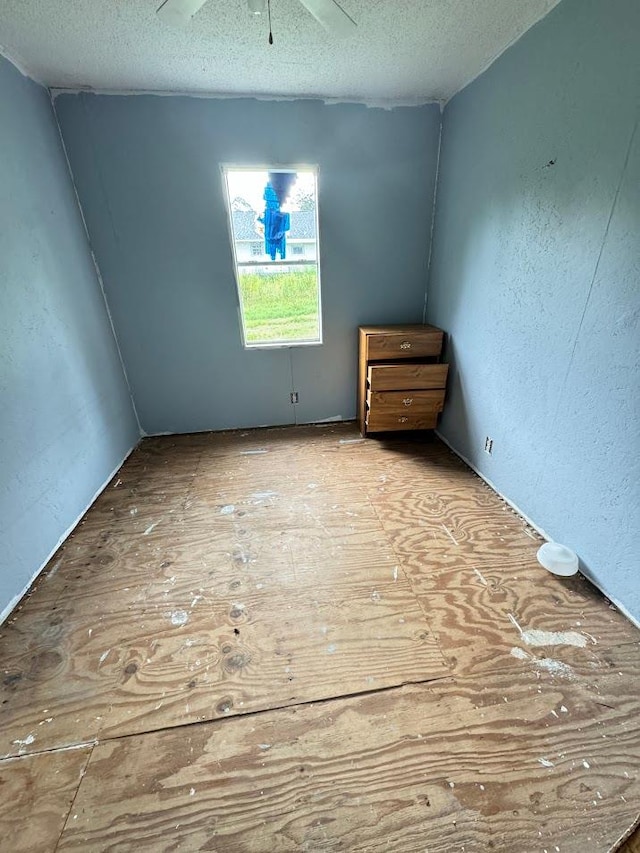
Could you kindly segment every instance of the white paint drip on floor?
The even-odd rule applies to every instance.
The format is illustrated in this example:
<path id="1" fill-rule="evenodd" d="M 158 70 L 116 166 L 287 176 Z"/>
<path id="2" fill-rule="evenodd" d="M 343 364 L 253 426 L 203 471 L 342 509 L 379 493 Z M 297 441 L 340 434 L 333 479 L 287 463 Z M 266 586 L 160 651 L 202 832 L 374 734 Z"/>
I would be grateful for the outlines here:
<path id="1" fill-rule="evenodd" d="M 268 453 L 268 449 L 254 449 L 256 450 L 251 450 L 241 451 L 241 455 L 253 455 L 264 454 Z"/>
<path id="2" fill-rule="evenodd" d="M 250 495 L 253 503 L 259 503 L 273 498 L 278 497 L 278 493 L 274 491 L 265 491 L 263 492 L 255 492 Z"/>
<path id="3" fill-rule="evenodd" d="M 146 528 L 144 532 L 143 533 L 144 536 L 148 536 L 158 525 L 160 523 L 160 519 L 159 521 L 155 522 Z"/>
<path id="4" fill-rule="evenodd" d="M 377 590 L 373 590 L 371 594 L 371 600 L 375 602 L 376 602 L 380 601 L 381 597 L 379 592 Z"/>
<path id="5" fill-rule="evenodd" d="M 508 618 L 516 628 L 520 634 L 521 638 L 527 645 L 535 647 L 557 645 L 568 645 L 583 648 L 587 645 L 587 637 L 580 633 L 575 631 L 547 631 L 536 629 L 523 629 L 519 624 L 513 614 L 508 614 Z"/>
<path id="6" fill-rule="evenodd" d="M 235 509 L 235 505 L 229 504 L 231 505 L 226 505 L 221 508 L 220 510 L 220 514 L 224 515 L 228 515 L 233 513 Z"/>
<path id="7" fill-rule="evenodd" d="M 548 658 L 537 658 L 518 647 L 513 647 L 510 651 L 511 656 L 521 660 L 530 662 L 535 667 L 546 671 L 553 675 L 569 678 L 573 678 L 575 674 L 573 669 L 569 665 L 557 660 Z M 564 707 L 565 706 L 561 706 L 561 711 Z"/>
<path id="8" fill-rule="evenodd" d="M 510 652 L 511 656 L 512 656 L 521 660 L 529 660 L 530 656 L 527 652 L 523 650 L 518 647 L 513 647 Z"/>
<path id="9" fill-rule="evenodd" d="M 182 610 L 177 610 L 170 613 L 169 616 L 172 625 L 177 626 L 181 626 L 185 625 L 188 621 L 188 615 L 186 611 Z"/>
<path id="10" fill-rule="evenodd" d="M 474 568 L 474 572 L 477 576 L 482 584 L 486 586 L 488 585 L 486 580 L 479 570 Z"/>
<path id="11" fill-rule="evenodd" d="M 398 567 L 396 566 L 393 571 L 393 578 L 394 582 L 396 582 L 398 577 Z"/>
<path id="12" fill-rule="evenodd" d="M 554 645 L 568 645 L 583 648 L 587 645 L 587 638 L 583 635 L 574 631 L 556 632 L 531 629 L 521 633 L 522 638 L 527 645 L 536 647 Z"/>
<path id="13" fill-rule="evenodd" d="M 567 664 L 561 661 L 549 658 L 537 659 L 533 658 L 532 661 L 535 666 L 548 672 L 553 675 L 557 675 L 569 678 L 573 678 L 575 674 L 573 669 Z"/>
<path id="14" fill-rule="evenodd" d="M 29 734 L 25 739 L 17 739 L 12 742 L 16 745 L 23 746 L 21 745 L 27 746 L 31 744 L 35 741 L 35 737 L 33 734 Z"/>
<path id="15" fill-rule="evenodd" d="M 458 547 L 459 543 L 455 538 L 449 529 L 443 524 L 441 525 L 443 529 L 452 542 Z"/>
<path id="16" fill-rule="evenodd" d="M 545 758 L 539 758 L 538 761 L 541 765 L 545 767 L 550 768 L 555 766 L 552 762 Z"/>
<path id="17" fill-rule="evenodd" d="M 111 650 L 112 649 L 109 649 L 102 653 L 102 654 L 99 659 L 99 664 L 101 664 L 105 661 L 109 654 Z"/>
<path id="18" fill-rule="evenodd" d="M 19 747 L 19 755 L 23 755 L 27 751 L 27 747 L 32 744 L 35 740 L 35 736 L 30 733 L 23 739 L 17 739 L 13 741 L 13 744 Z"/>
<path id="19" fill-rule="evenodd" d="M 52 578 L 57 572 L 63 561 L 63 558 L 60 558 L 53 566 L 46 575 L 46 579 Z"/>

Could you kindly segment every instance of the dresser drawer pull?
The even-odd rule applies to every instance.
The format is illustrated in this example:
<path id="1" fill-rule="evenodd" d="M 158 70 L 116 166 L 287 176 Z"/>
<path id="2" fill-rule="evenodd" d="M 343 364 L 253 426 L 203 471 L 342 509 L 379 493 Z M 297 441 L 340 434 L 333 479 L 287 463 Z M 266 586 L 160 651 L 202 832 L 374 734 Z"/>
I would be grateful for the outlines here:
<path id="1" fill-rule="evenodd" d="M 413 398 L 404 398 L 402 401 L 404 406 L 407 407 L 411 406 L 413 402 Z"/>
<path id="2" fill-rule="evenodd" d="M 408 422 L 409 418 L 405 416 L 402 416 L 398 418 L 398 422 L 400 423 L 404 423 Z"/>
<path id="3" fill-rule="evenodd" d="M 410 341 L 402 341 L 400 345 L 400 349 L 405 350 L 411 349 L 412 345 Z"/>

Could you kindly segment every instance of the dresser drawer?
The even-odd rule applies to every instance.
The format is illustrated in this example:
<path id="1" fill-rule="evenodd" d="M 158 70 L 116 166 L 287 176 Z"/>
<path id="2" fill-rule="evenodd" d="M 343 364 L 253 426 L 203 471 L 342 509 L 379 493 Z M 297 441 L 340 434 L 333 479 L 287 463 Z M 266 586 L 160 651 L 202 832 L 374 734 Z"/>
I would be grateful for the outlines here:
<path id="1" fill-rule="evenodd" d="M 429 414 L 421 414 L 417 412 L 407 412 L 392 414 L 383 412 L 373 413 L 369 411 L 366 417 L 366 424 L 367 432 L 402 430 L 418 430 L 435 429 L 437 425 L 437 413 Z"/>
<path id="2" fill-rule="evenodd" d="M 368 360 L 395 359 L 434 356 L 438 356 L 442 350 L 443 331 L 432 329 L 411 330 L 380 334 L 367 334 L 368 355 Z"/>
<path id="3" fill-rule="evenodd" d="M 409 412 L 417 414 L 437 414 L 443 410 L 445 392 L 443 388 L 438 390 L 422 390 L 388 391 L 382 392 L 368 391 L 367 396 L 367 406 L 370 414 L 379 415 L 405 415 Z"/>
<path id="4" fill-rule="evenodd" d="M 382 391 L 412 389 L 436 389 L 445 388 L 449 364 L 431 364 L 401 363 L 399 364 L 377 364 L 368 366 L 367 378 L 369 388 L 373 391 Z"/>

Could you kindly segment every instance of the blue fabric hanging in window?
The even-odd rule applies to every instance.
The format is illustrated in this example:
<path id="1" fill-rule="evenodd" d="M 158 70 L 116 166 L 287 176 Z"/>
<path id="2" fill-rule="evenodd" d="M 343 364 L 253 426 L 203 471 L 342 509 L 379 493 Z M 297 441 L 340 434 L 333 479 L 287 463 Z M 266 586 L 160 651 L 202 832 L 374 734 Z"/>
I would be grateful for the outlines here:
<path id="1" fill-rule="evenodd" d="M 280 200 L 270 180 L 265 187 L 263 196 L 265 203 L 265 212 L 262 217 L 258 217 L 258 221 L 262 222 L 264 226 L 265 253 L 275 260 L 277 252 L 283 261 L 286 257 L 286 233 L 290 228 L 290 215 L 280 211 Z"/>

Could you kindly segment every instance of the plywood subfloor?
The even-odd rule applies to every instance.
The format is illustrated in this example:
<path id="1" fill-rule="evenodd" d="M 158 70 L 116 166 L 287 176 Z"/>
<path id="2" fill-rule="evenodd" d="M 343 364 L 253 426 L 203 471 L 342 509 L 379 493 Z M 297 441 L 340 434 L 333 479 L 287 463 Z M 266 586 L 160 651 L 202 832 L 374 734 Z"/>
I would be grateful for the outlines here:
<path id="1" fill-rule="evenodd" d="M 535 563 L 538 536 L 436 439 L 425 437 L 361 441 L 352 425 L 198 435 L 148 440 L 129 459 L 46 570 L 41 582 L 1 630 L 0 780 L 19 794 L 17 807 L 0 818 L 0 837 L 9 838 L 24 821 L 30 850 L 417 850 L 611 851 L 640 813 L 640 634 L 584 578 L 553 579 Z"/>

